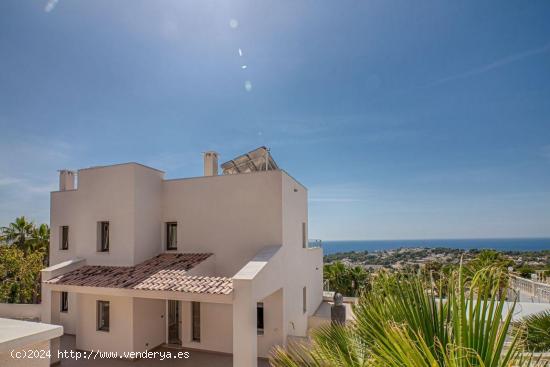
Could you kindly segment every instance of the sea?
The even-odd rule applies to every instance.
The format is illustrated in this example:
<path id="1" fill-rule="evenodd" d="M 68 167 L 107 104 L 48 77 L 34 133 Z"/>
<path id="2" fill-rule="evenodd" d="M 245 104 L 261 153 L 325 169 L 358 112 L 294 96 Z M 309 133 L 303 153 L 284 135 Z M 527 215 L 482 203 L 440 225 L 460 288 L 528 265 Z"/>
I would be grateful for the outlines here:
<path id="1" fill-rule="evenodd" d="M 449 239 L 407 240 L 364 240 L 322 241 L 324 255 L 327 255 L 340 252 L 361 252 L 366 251 L 371 252 L 403 248 L 435 248 L 440 247 L 462 249 L 493 249 L 501 251 L 533 251 L 550 250 L 550 238 L 496 238 L 486 239 Z"/>

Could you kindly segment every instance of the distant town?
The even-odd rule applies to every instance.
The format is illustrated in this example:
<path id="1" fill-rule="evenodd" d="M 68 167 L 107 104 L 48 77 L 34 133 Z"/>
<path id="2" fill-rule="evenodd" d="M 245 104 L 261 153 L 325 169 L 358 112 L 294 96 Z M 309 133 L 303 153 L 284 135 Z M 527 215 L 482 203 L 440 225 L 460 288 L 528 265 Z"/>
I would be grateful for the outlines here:
<path id="1" fill-rule="evenodd" d="M 348 252 L 344 252 L 336 253 L 324 256 L 324 262 L 328 264 L 339 261 L 349 266 L 360 266 L 368 270 L 377 270 L 383 268 L 401 270 L 408 268 L 415 269 L 426 267 L 439 268 L 451 265 L 458 265 L 461 260 L 466 263 L 477 256 L 483 250 L 472 249 L 468 250 L 448 248 L 399 248 L 399 249 L 370 252 L 366 251 Z M 548 276 L 550 272 L 550 250 L 544 250 L 542 251 L 499 251 L 509 262 L 509 266 L 526 278 L 530 278 L 532 274 L 539 274 Z"/>

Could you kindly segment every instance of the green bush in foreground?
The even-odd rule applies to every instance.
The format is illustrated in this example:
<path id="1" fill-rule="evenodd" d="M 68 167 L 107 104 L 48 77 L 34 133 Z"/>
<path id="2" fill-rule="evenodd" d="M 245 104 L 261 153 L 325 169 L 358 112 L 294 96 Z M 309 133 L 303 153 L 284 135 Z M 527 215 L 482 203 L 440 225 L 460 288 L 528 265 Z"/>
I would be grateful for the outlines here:
<path id="1" fill-rule="evenodd" d="M 550 352 L 550 310 L 527 316 L 518 326 L 519 328 L 523 328 L 525 339 L 525 344 L 528 349 L 535 352 Z"/>
<path id="2" fill-rule="evenodd" d="M 545 365 L 523 357 L 520 332 L 510 326 L 514 307 L 504 313 L 505 299 L 501 293 L 502 269 L 493 267 L 480 270 L 470 277 L 465 276 L 465 270 L 461 267 L 452 273 L 444 285 L 447 298 L 441 303 L 420 275 L 381 273 L 372 283 L 372 289 L 363 295 L 354 309 L 356 320 L 347 326 L 326 326 L 313 331 L 311 344 L 293 344 L 285 348 L 277 348 L 269 361 L 275 367 L 326 367 L 330 366 L 349 367 L 353 366 L 392 367 L 466 367 L 475 366 L 492 367 Z M 510 336 L 510 343 L 505 349 L 505 339 Z"/>

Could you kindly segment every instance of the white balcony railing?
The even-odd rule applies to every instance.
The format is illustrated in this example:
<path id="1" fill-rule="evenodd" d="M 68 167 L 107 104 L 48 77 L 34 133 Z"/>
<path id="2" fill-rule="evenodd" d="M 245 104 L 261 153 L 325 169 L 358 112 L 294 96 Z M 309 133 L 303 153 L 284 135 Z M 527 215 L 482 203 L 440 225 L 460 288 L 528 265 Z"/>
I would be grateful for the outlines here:
<path id="1" fill-rule="evenodd" d="M 510 275 L 510 287 L 518 292 L 526 294 L 533 298 L 534 301 L 539 302 L 550 302 L 550 285 L 523 278 L 515 275 Z"/>

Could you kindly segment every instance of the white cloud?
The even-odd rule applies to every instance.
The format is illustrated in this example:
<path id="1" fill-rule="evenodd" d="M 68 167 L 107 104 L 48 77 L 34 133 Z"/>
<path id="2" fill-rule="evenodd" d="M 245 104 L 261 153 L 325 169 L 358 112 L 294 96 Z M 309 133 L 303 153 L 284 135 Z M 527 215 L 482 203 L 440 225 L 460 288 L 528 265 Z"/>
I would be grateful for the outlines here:
<path id="1" fill-rule="evenodd" d="M 48 0 L 47 3 L 44 8 L 44 11 L 48 13 L 54 10 L 57 5 L 59 1 L 60 0 Z"/>

